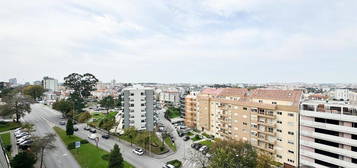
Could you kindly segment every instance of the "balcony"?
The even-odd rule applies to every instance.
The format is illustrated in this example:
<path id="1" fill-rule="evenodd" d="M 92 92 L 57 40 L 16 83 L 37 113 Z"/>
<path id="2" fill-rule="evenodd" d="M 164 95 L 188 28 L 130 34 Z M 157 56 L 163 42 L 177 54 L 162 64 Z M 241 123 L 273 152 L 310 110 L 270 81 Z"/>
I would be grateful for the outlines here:
<path id="1" fill-rule="evenodd" d="M 268 114 L 263 112 L 259 112 L 258 111 L 257 116 L 262 117 L 273 119 L 276 119 L 276 116 L 274 115 Z"/>
<path id="2" fill-rule="evenodd" d="M 301 124 L 302 126 L 306 126 L 316 128 L 325 129 L 340 132 L 352 134 L 356 134 L 357 136 L 357 128 L 350 127 L 339 125 L 330 124 L 317 122 L 305 120 L 301 120 Z"/>
<path id="3" fill-rule="evenodd" d="M 357 120 L 357 116 L 349 115 L 340 114 L 325 112 L 321 112 L 309 111 L 301 110 L 300 114 L 303 116 L 314 117 L 316 117 L 328 119 L 338 120 L 350 122 L 356 122 Z"/>
<path id="4" fill-rule="evenodd" d="M 276 136 L 276 132 L 269 132 L 264 130 L 264 131 L 257 129 L 257 132 L 267 134 L 272 136 Z"/>
<path id="5" fill-rule="evenodd" d="M 345 156 L 350 157 L 357 159 L 357 152 L 353 152 L 353 151 L 341 148 L 334 147 L 327 145 L 322 144 L 309 141 L 301 140 L 300 143 L 301 145 L 309 147 L 316 149 L 318 149 L 329 152 L 334 153 Z"/>
<path id="6" fill-rule="evenodd" d="M 343 167 L 353 168 L 357 167 L 357 164 L 352 163 L 347 161 L 342 160 L 331 157 L 329 157 L 325 155 L 323 155 L 316 153 L 301 149 L 303 150 L 300 151 L 300 155 L 315 159 L 323 160 Z"/>
<path id="7" fill-rule="evenodd" d="M 357 140 L 354 140 L 350 138 L 347 138 L 336 136 L 320 133 L 315 132 L 307 131 L 302 130 L 301 133 L 302 136 L 304 136 L 326 140 L 337 143 L 345 144 L 346 145 L 353 146 L 357 147 Z"/>
<path id="8" fill-rule="evenodd" d="M 267 148 L 257 145 L 255 145 L 255 147 L 261 150 L 263 150 L 274 154 L 277 152 L 273 149 Z"/>

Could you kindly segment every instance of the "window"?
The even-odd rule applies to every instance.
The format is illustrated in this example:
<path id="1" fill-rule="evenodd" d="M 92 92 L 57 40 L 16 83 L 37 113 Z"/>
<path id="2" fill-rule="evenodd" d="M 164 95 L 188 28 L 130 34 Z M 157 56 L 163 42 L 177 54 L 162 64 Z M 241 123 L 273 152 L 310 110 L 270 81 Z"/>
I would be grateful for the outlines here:
<path id="1" fill-rule="evenodd" d="M 245 122 L 243 122 L 243 125 L 247 125 L 247 123 Z"/>
<path id="2" fill-rule="evenodd" d="M 144 102 L 143 104 L 142 102 L 141 106 L 145 106 Z"/>
<path id="3" fill-rule="evenodd" d="M 294 160 L 288 159 L 289 162 L 294 163 Z"/>
<path id="4" fill-rule="evenodd" d="M 282 142 L 282 139 L 281 138 L 277 138 L 278 141 Z"/>
<path id="5" fill-rule="evenodd" d="M 263 100 L 259 100 L 259 103 L 263 103 Z"/>
<path id="6" fill-rule="evenodd" d="M 145 121 L 146 120 L 141 120 L 141 123 L 144 123 Z"/>
<path id="7" fill-rule="evenodd" d="M 290 135 L 294 135 L 294 132 L 290 131 L 287 133 Z"/>
<path id="8" fill-rule="evenodd" d="M 293 141 L 289 140 L 288 143 L 293 145 L 295 143 Z"/>
<path id="9" fill-rule="evenodd" d="M 282 124 L 282 121 L 277 121 L 278 124 Z"/>
<path id="10" fill-rule="evenodd" d="M 288 152 L 294 154 L 294 151 L 290 150 L 288 150 Z"/>
<path id="11" fill-rule="evenodd" d="M 288 116 L 293 117 L 294 117 L 294 114 L 292 113 L 288 113 Z"/>
<path id="12" fill-rule="evenodd" d="M 283 131 L 280 129 L 276 129 L 278 130 L 276 131 L 281 133 Z"/>
<path id="13" fill-rule="evenodd" d="M 282 115 L 282 112 L 277 112 L 278 115 Z"/>
<path id="14" fill-rule="evenodd" d="M 283 157 L 280 155 L 276 155 L 276 157 L 281 159 Z"/>
<path id="15" fill-rule="evenodd" d="M 272 104 L 277 104 L 277 102 L 272 102 Z"/>
<path id="16" fill-rule="evenodd" d="M 134 104 L 130 104 L 130 107 L 134 107 Z"/>
<path id="17" fill-rule="evenodd" d="M 273 132 L 274 129 L 270 127 L 268 127 L 268 132 L 274 133 Z"/>
<path id="18" fill-rule="evenodd" d="M 247 110 L 247 107 L 243 107 L 243 110 Z"/>
<path id="19" fill-rule="evenodd" d="M 142 97 L 144 94 L 142 91 L 141 93 Z"/>
<path id="20" fill-rule="evenodd" d="M 141 115 L 141 117 L 145 117 L 145 115 Z"/>
<path id="21" fill-rule="evenodd" d="M 134 96 L 134 93 L 131 93 L 130 96 Z"/>

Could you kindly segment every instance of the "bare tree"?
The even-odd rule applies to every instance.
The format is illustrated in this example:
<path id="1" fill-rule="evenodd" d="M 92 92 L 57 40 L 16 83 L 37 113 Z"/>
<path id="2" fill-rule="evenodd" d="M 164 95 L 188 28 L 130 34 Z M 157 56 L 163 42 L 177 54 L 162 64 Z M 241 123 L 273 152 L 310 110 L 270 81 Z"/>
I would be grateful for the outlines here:
<path id="1" fill-rule="evenodd" d="M 194 162 L 198 164 L 199 168 L 206 168 L 208 165 L 209 161 L 207 157 L 200 152 L 195 150 L 190 150 L 189 155 L 190 155 L 189 159 Z"/>
<path id="2" fill-rule="evenodd" d="M 42 137 L 34 137 L 33 140 L 34 142 L 31 149 L 32 149 L 33 152 L 36 153 L 36 156 L 39 152 L 41 155 L 40 168 L 42 168 L 43 162 L 43 158 L 44 152 L 46 149 L 49 150 L 55 149 L 57 147 L 53 144 L 55 141 L 55 139 L 56 135 L 52 133 L 49 133 Z"/>

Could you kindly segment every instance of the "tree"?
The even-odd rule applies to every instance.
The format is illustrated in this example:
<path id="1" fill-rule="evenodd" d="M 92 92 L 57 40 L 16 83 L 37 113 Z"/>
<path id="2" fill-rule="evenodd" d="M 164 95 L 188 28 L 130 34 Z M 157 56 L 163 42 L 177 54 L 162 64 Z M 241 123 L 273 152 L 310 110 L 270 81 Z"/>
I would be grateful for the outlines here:
<path id="1" fill-rule="evenodd" d="M 122 103 L 122 98 L 120 94 L 118 97 L 118 99 L 115 99 L 115 107 L 121 107 L 122 106 L 121 101 Z"/>
<path id="2" fill-rule="evenodd" d="M 35 100 L 36 100 L 42 96 L 44 95 L 42 94 L 46 91 L 45 90 L 42 86 L 38 85 L 28 85 L 30 86 L 26 86 L 23 90 L 24 94 L 32 97 L 34 101 Z"/>
<path id="3" fill-rule="evenodd" d="M 124 160 L 120 151 L 119 145 L 115 144 L 113 150 L 111 150 L 109 158 L 109 161 L 108 168 L 123 168 L 124 166 Z"/>
<path id="4" fill-rule="evenodd" d="M 40 168 L 42 168 L 43 162 L 43 158 L 44 152 L 46 149 L 49 150 L 55 149 L 57 147 L 54 144 L 56 135 L 51 133 L 49 133 L 44 136 L 45 137 L 34 137 L 33 139 L 34 143 L 32 145 L 31 150 L 35 152 L 36 154 L 37 155 L 40 151 L 41 157 L 40 164 Z"/>
<path id="5" fill-rule="evenodd" d="M 72 119 L 68 119 L 66 126 L 66 135 L 70 136 L 74 134 L 74 131 Z"/>
<path id="6" fill-rule="evenodd" d="M 241 141 L 227 140 L 217 140 L 213 145 L 211 149 L 212 156 L 209 162 L 209 168 L 223 167 L 228 168 L 235 168 L 252 167 L 256 167 L 257 163 L 256 162 L 257 154 L 254 148 L 249 144 Z"/>
<path id="7" fill-rule="evenodd" d="M 4 105 L 0 105 L 0 115 L 5 116 L 15 115 L 16 117 L 16 122 L 19 122 L 20 117 L 23 117 L 26 113 L 30 113 L 31 112 L 31 108 L 30 105 L 32 102 L 31 98 L 30 98 L 27 96 L 23 95 L 20 93 L 16 93 L 14 94 L 10 94 L 8 95 L 3 99 L 6 104 Z"/>
<path id="8" fill-rule="evenodd" d="M 100 107 L 104 107 L 107 111 L 107 115 L 109 115 L 109 109 L 111 109 L 115 107 L 115 101 L 113 97 L 111 96 L 107 96 L 105 97 L 98 103 L 102 106 Z"/>
<path id="9" fill-rule="evenodd" d="M 274 157 L 271 155 L 265 152 L 259 152 L 257 156 L 257 168 L 269 168 L 276 167 L 272 165 L 280 164 L 279 163 L 274 161 Z"/>
<path id="10" fill-rule="evenodd" d="M 36 156 L 32 153 L 28 151 L 24 151 L 19 153 L 11 160 L 11 164 L 12 168 L 33 168 L 33 166 L 36 162 Z"/>
<path id="11" fill-rule="evenodd" d="M 199 168 L 206 168 L 208 165 L 209 161 L 207 157 L 198 151 L 194 150 L 193 149 L 190 153 L 190 160 L 191 160 L 196 163 L 198 163 Z"/>
<path id="12" fill-rule="evenodd" d="M 110 134 L 110 129 L 112 129 L 115 123 L 115 120 L 116 119 L 107 117 L 101 120 L 100 121 L 98 126 L 101 128 L 102 128 L 107 131 L 108 135 Z"/>
<path id="13" fill-rule="evenodd" d="M 137 129 L 136 131 L 135 127 L 127 127 L 129 128 L 125 128 L 124 131 L 124 135 L 128 137 L 130 139 L 131 147 L 133 143 L 133 139 L 137 136 Z"/>
<path id="14" fill-rule="evenodd" d="M 147 131 L 143 131 L 139 136 L 139 139 L 138 140 L 140 144 L 144 145 L 144 148 L 147 149 L 147 146 L 150 145 L 151 141 L 151 133 Z"/>
<path id="15" fill-rule="evenodd" d="M 52 104 L 52 108 L 61 112 L 62 112 L 63 116 L 66 117 L 69 115 L 70 115 L 70 113 L 73 109 L 73 103 L 71 101 L 62 99 L 63 100 L 56 101 L 56 102 Z"/>
<path id="16" fill-rule="evenodd" d="M 36 130 L 34 126 L 34 124 L 30 123 L 23 123 L 21 127 L 23 129 L 27 132 L 29 133 L 37 131 Z"/>

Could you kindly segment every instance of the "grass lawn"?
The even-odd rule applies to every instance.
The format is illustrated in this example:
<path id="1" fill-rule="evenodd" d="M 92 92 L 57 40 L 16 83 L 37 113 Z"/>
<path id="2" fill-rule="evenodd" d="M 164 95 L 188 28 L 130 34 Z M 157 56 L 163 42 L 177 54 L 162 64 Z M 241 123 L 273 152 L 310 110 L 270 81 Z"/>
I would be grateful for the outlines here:
<path id="1" fill-rule="evenodd" d="M 108 115 L 100 112 L 94 112 L 93 114 L 92 112 L 92 117 L 95 121 L 88 123 L 90 126 L 94 127 L 98 127 L 98 125 L 100 121 L 101 120 L 107 118 L 105 117 L 114 118 L 118 112 L 109 112 L 109 114 Z"/>
<path id="2" fill-rule="evenodd" d="M 176 146 L 174 142 L 173 144 L 170 138 L 170 137 L 167 136 L 164 140 L 165 140 L 165 142 L 170 148 L 171 149 L 174 151 L 176 151 L 176 149 L 177 151 Z"/>
<path id="3" fill-rule="evenodd" d="M 11 122 L 0 122 L 0 132 L 8 131 L 14 129 L 15 129 L 21 126 L 21 123 Z"/>
<path id="4" fill-rule="evenodd" d="M 165 146 L 162 148 L 159 147 L 162 145 L 162 141 L 157 137 L 155 133 L 151 133 L 150 135 L 152 136 L 150 138 L 151 142 L 151 146 L 147 145 L 141 144 L 139 139 L 140 137 L 140 131 L 138 131 L 137 135 L 133 139 L 133 144 L 137 145 L 145 149 L 150 151 L 155 154 L 162 154 L 168 152 L 168 150 Z M 130 143 L 131 142 L 129 137 L 125 135 L 120 135 L 122 136 L 117 136 L 121 139 L 126 141 Z"/>
<path id="5" fill-rule="evenodd" d="M 70 151 L 78 162 L 82 168 L 104 168 L 108 167 L 108 162 L 102 159 L 103 154 L 104 155 L 108 154 L 110 153 L 102 149 L 96 147 L 95 145 L 89 143 L 87 144 L 81 144 L 80 148 L 70 150 Z M 66 135 L 66 131 L 58 127 L 53 127 L 56 132 L 60 137 L 65 144 L 66 146 L 71 143 L 75 141 L 78 141 L 83 140 L 82 139 L 74 135 L 70 137 Z M 127 168 L 133 168 L 135 167 L 131 165 L 125 161 L 124 163 L 124 167 Z"/>
<path id="6" fill-rule="evenodd" d="M 185 135 L 189 136 L 193 136 L 194 134 L 191 132 L 189 132 Z"/>
<path id="7" fill-rule="evenodd" d="M 8 133 L 4 133 L 0 134 L 0 137 L 3 143 L 4 143 L 4 147 L 6 148 L 6 146 L 11 145 L 10 132 L 6 132 Z M 7 148 L 6 150 L 7 156 L 10 157 L 11 157 L 11 148 L 9 148 L 10 150 L 9 152 Z"/>
<path id="8" fill-rule="evenodd" d="M 168 107 L 168 108 L 165 113 L 167 113 L 165 114 L 169 117 L 168 118 L 172 119 L 170 118 L 175 118 L 180 117 L 180 112 L 179 108 L 172 107 Z"/>
<path id="9" fill-rule="evenodd" d="M 167 162 L 167 163 L 172 165 L 176 167 L 174 168 L 180 168 L 182 166 L 182 162 L 178 160 L 174 160 Z"/>
<path id="10" fill-rule="evenodd" d="M 192 141 L 196 141 L 201 140 L 200 136 L 198 135 L 196 135 L 192 138 L 191 139 Z"/>
<path id="11" fill-rule="evenodd" d="M 199 143 L 208 147 L 211 148 L 211 147 L 213 143 L 211 140 L 207 140 L 203 141 L 199 142 Z"/>

